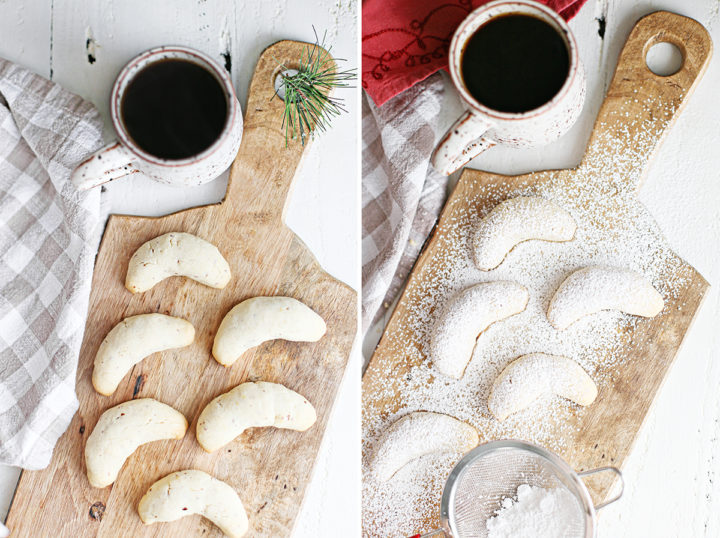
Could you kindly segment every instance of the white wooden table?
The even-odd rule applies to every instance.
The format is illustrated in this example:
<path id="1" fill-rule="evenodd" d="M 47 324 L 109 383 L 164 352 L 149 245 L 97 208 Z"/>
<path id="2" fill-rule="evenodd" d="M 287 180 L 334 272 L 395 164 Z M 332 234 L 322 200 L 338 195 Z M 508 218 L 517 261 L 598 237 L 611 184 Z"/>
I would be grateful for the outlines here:
<path id="1" fill-rule="evenodd" d="M 50 2 L 29 2 L 21 0 L 0 0 L 0 56 L 21 64 L 87 98 L 99 108 L 109 126 L 109 91 L 120 68 L 136 54 L 160 44 L 181 44 L 200 49 L 226 65 L 229 61 L 240 104 L 245 105 L 249 81 L 261 50 L 279 39 L 314 40 L 313 24 L 320 34 L 326 29 L 336 57 L 351 59 L 347 66 L 357 67 L 356 0 L 316 0 L 268 2 L 224 0 L 125 0 L 121 2 L 96 2 L 89 0 L 54 0 Z M 359 290 L 357 224 L 359 217 L 356 171 L 358 164 L 357 123 L 359 90 L 343 91 L 350 113 L 335 121 L 331 133 L 316 140 L 297 179 L 286 216 L 287 223 L 308 246 L 329 273 Z M 312 480 L 295 531 L 295 536 L 354 536 L 359 528 L 359 411 L 359 353 L 353 355 L 331 419 Z M 204 186 L 189 189 L 166 187 L 139 175 L 108 185 L 105 197 L 112 212 L 145 215 L 160 215 L 188 207 L 220 201 L 226 190 L 227 174 Z M 0 466 L 0 521 L 4 521 L 20 470 Z"/>
<path id="2" fill-rule="evenodd" d="M 639 196 L 655 217 L 673 248 L 710 282 L 711 287 L 670 373 L 653 406 L 624 470 L 626 489 L 622 500 L 599 512 L 599 538 L 692 538 L 720 536 L 720 353 L 720 148 L 720 55 L 717 51 L 709 69 L 663 144 Z M 587 73 L 588 97 L 581 119 L 567 135 L 553 145 L 533 150 L 517 150 L 495 147 L 472 162 L 471 167 L 512 175 L 543 169 L 568 169 L 580 162 L 598 110 L 613 73 L 618 54 L 632 26 L 641 16 L 656 10 L 664 9 L 695 18 L 709 29 L 716 46 L 720 48 L 720 0 L 590 0 L 570 24 L 576 38 Z M 462 110 L 453 90 L 447 85 L 447 96 L 443 114 L 449 126 Z M 376 326 L 371 329 L 363 344 L 364 353 L 368 359 L 383 327 Z M 599 34 L 599 19 L 605 21 L 604 39 Z"/>

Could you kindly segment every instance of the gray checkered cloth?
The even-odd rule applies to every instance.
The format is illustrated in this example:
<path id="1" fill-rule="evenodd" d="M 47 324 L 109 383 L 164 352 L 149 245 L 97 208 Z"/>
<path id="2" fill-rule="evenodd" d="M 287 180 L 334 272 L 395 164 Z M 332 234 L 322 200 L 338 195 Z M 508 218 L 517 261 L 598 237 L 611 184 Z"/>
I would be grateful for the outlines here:
<path id="1" fill-rule="evenodd" d="M 84 329 L 100 220 L 100 189 L 78 193 L 69 180 L 70 173 L 81 160 L 102 145 L 102 120 L 92 105 L 49 81 L 0 58 L 0 463 L 35 469 L 47 467 L 58 438 L 66 429 L 78 406 L 75 390 L 77 362 Z"/>
<path id="2" fill-rule="evenodd" d="M 429 164 L 431 153 L 443 132 L 440 115 L 444 89 L 442 77 L 438 72 L 377 108 L 365 93 L 362 105 L 362 206 L 362 312 L 363 332 L 367 331 L 388 309 L 401 289 L 428 235 L 437 219 L 446 196 L 447 177 L 438 174 Z"/>

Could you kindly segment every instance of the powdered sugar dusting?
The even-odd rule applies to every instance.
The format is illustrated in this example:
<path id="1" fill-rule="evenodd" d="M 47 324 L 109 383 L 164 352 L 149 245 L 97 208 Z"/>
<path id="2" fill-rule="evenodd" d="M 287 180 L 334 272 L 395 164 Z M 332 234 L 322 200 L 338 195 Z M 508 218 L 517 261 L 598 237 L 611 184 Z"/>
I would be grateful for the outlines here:
<path id="1" fill-rule="evenodd" d="M 500 438 L 524 439 L 559 453 L 573 445 L 587 410 L 559 397 L 547 395 L 528 408 L 498 422 L 487 409 L 488 394 L 495 378 L 509 363 L 521 355 L 539 352 L 568 357 L 577 362 L 596 382 L 601 400 L 604 388 L 613 382 L 617 365 L 626 359 L 628 351 L 648 344 L 634 335 L 639 319 L 616 311 L 605 311 L 583 318 L 563 331 L 555 330 L 545 316 L 552 294 L 571 272 L 591 264 L 627 268 L 643 274 L 669 303 L 688 284 L 689 268 L 671 251 L 654 220 L 636 198 L 635 191 L 642 168 L 671 115 L 669 108 L 663 118 L 613 128 L 615 132 L 594 144 L 585 161 L 576 171 L 545 172 L 541 184 L 513 183 L 486 184 L 467 176 L 446 209 L 431 256 L 417 269 L 399 305 L 408 311 L 394 320 L 404 330 L 390 330 L 382 343 L 385 361 L 372 363 L 367 375 L 374 391 L 364 393 L 364 457 L 363 508 L 364 534 L 370 536 L 407 536 L 437 524 L 443 483 L 460 454 L 444 454 L 423 457 L 406 466 L 389 481 L 382 484 L 373 479 L 367 455 L 384 428 L 408 412 L 423 410 L 448 414 L 477 427 L 482 442 Z M 463 377 L 459 381 L 442 375 L 433 368 L 428 344 L 429 333 L 440 308 L 454 293 L 478 283 L 499 280 L 515 281 L 528 289 L 530 299 L 525 311 L 494 324 L 481 334 Z M 519 195 L 543 197 L 552 200 L 571 213 L 578 226 L 574 240 L 563 243 L 528 241 L 517 245 L 498 268 L 487 272 L 475 268 L 468 247 L 477 222 L 502 200 Z M 599 132 L 611 132 L 600 123 Z"/>

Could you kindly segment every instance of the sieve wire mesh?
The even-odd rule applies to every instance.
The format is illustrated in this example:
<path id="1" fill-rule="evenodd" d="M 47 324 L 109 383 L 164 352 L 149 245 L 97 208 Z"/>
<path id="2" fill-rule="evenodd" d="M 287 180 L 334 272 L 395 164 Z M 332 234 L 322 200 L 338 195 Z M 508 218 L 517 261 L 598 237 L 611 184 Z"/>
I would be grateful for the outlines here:
<path id="1" fill-rule="evenodd" d="M 456 468 L 452 473 L 443 496 L 443 516 L 454 538 L 484 538 L 488 536 L 486 523 L 501 507 L 502 500 L 507 497 L 514 498 L 519 486 L 523 484 L 549 489 L 562 488 L 570 492 L 577 506 L 572 519 L 567 522 L 567 533 L 561 538 L 585 538 L 593 536 L 592 516 L 579 490 L 577 476 L 569 469 L 565 469 L 550 459 L 539 450 L 529 450 L 516 446 L 505 446 L 488 450 L 470 453 Z"/>

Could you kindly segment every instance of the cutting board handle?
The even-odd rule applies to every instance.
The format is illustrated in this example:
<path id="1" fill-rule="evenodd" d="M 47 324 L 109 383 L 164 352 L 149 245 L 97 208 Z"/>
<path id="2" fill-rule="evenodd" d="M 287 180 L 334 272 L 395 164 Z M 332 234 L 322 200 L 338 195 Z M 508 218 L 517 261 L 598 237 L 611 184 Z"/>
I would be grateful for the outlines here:
<path id="1" fill-rule="evenodd" d="M 641 18 L 633 28 L 620 54 L 615 73 L 597 119 L 582 166 L 607 168 L 606 180 L 618 183 L 615 187 L 637 189 L 640 185 L 652 156 L 692 93 L 708 66 L 713 46 L 709 33 L 700 23 L 690 18 L 664 11 L 658 11 Z M 674 74 L 667 76 L 656 75 L 646 65 L 646 54 L 651 47 L 660 42 L 669 42 L 679 49 L 683 58 L 682 67 Z"/>
<path id="2" fill-rule="evenodd" d="M 302 55 L 307 54 L 306 48 L 314 46 L 308 43 L 284 40 L 271 45 L 262 52 L 250 84 L 245 114 L 243 139 L 236 158 L 231 168 L 226 196 L 222 205 L 224 209 L 235 213 L 252 214 L 264 221 L 281 220 L 292 183 L 303 156 L 310 144 L 309 137 L 303 146 L 298 138 L 286 140 L 283 124 L 284 101 L 275 94 L 275 78 L 286 68 L 297 68 Z"/>

